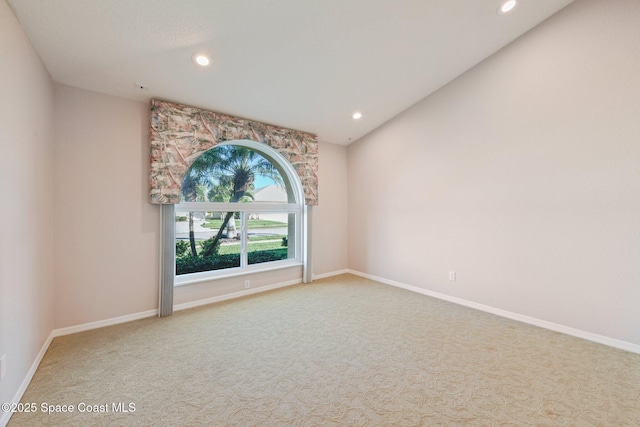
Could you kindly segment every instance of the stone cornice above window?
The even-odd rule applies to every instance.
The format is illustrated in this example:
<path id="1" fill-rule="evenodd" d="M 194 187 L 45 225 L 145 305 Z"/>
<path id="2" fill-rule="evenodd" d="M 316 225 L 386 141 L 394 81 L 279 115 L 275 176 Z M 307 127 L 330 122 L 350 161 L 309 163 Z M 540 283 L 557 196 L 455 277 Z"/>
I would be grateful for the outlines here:
<path id="1" fill-rule="evenodd" d="M 317 137 L 311 134 L 217 113 L 193 107 L 157 100 L 151 100 L 151 118 L 150 141 L 151 146 L 150 191 L 150 202 L 156 204 L 175 204 L 180 202 L 180 190 L 185 173 L 199 155 L 219 144 L 225 142 L 248 140 L 266 144 L 279 152 L 290 162 L 298 175 L 303 187 L 306 205 L 318 205 L 318 148 Z"/>

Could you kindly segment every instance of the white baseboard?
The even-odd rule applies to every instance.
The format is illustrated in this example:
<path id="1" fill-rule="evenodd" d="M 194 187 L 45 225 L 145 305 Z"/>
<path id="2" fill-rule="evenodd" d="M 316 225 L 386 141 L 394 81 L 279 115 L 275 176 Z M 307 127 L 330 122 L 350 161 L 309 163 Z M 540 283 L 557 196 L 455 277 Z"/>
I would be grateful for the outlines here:
<path id="1" fill-rule="evenodd" d="M 55 337 L 67 335 L 74 333 L 110 326 L 150 317 L 156 316 L 159 310 L 155 309 L 146 311 L 104 320 L 92 322 L 74 326 L 56 329 L 52 333 Z"/>
<path id="2" fill-rule="evenodd" d="M 193 308 L 200 306 L 237 298 L 268 291 L 271 290 L 302 283 L 302 279 L 294 279 L 292 280 L 270 285 L 253 288 L 219 296 L 199 300 L 191 302 L 174 305 L 173 310 L 178 311 Z"/>
<path id="3" fill-rule="evenodd" d="M 318 274 L 314 274 L 313 276 L 313 280 L 317 280 L 343 274 L 347 274 L 351 271 L 347 269 L 341 269 L 343 270 L 339 270 L 326 273 Z"/>
<path id="4" fill-rule="evenodd" d="M 21 384 L 10 403 L 18 404 L 21 400 L 37 369 L 50 345 L 55 336 L 53 330 L 44 343 Z M 2 415 L 0 418 L 0 426 L 5 427 L 8 423 L 12 415 L 12 412 L 0 412 Z"/>
<path id="5" fill-rule="evenodd" d="M 589 332 L 562 325 L 504 310 L 435 292 L 414 286 L 349 269 L 347 272 L 362 277 L 393 286 L 439 299 L 475 309 L 525 323 L 568 335 L 573 336 L 605 345 L 635 353 L 640 354 L 640 345 L 635 344 Z"/>

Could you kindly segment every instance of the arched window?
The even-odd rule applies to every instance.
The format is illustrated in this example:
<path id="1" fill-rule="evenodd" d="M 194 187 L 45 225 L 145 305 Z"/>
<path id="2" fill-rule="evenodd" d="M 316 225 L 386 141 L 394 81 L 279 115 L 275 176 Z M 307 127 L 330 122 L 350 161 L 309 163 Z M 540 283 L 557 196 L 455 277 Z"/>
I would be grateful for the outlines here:
<path id="1" fill-rule="evenodd" d="M 302 264 L 302 233 L 304 194 L 299 178 L 290 163 L 279 153 L 267 145 L 248 140 L 224 142 L 203 153 L 194 161 L 185 175 L 181 190 L 181 202 L 175 206 L 175 285 L 204 281 L 219 277 L 297 265 Z"/>

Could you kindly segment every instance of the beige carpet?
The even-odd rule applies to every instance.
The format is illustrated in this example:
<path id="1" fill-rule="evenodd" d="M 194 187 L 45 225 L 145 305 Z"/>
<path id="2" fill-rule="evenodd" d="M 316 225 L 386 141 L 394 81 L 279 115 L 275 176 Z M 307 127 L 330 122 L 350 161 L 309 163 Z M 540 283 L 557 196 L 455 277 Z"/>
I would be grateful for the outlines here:
<path id="1" fill-rule="evenodd" d="M 527 325 L 352 276 L 346 275 L 182 312 L 165 319 L 152 318 L 54 339 L 22 401 L 38 405 L 37 412 L 14 414 L 8 426 L 263 426 L 582 426 L 640 426 L 640 356 Z M 74 413 L 42 414 L 42 405 L 74 405 Z M 112 404 L 135 405 L 135 412 L 116 412 Z M 102 408 L 110 412 L 101 413 L 79 412 L 79 408 Z"/>

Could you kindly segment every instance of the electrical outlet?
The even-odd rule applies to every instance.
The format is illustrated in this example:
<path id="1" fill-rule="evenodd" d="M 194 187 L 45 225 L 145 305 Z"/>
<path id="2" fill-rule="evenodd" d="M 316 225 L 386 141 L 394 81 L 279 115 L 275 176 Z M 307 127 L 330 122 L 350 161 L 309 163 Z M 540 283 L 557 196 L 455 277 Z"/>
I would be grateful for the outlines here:
<path id="1" fill-rule="evenodd" d="M 245 289 L 249 289 L 250 287 L 250 280 L 245 280 L 244 284 L 245 288 Z"/>
<path id="2" fill-rule="evenodd" d="M 6 374 L 6 355 L 2 355 L 0 358 L 0 380 L 4 378 Z"/>
<path id="3" fill-rule="evenodd" d="M 456 273 L 453 271 L 449 271 L 449 280 L 452 281 L 456 281 Z"/>

